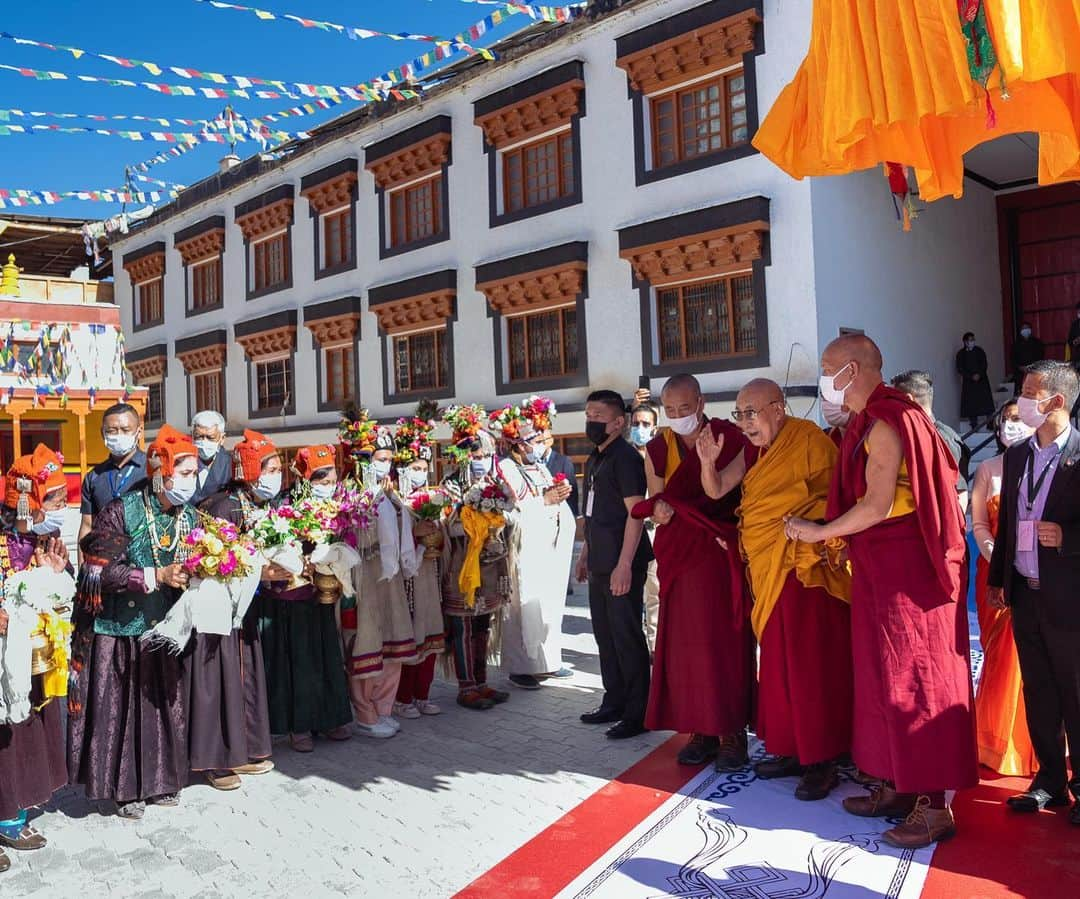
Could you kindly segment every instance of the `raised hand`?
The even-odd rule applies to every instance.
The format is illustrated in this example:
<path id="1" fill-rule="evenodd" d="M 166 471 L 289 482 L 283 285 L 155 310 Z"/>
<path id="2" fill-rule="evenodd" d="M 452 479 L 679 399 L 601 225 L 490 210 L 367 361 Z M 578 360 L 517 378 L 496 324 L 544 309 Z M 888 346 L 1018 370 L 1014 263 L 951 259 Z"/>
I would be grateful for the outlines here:
<path id="1" fill-rule="evenodd" d="M 60 538 L 50 537 L 39 545 L 35 550 L 35 558 L 39 567 L 48 567 L 59 573 L 65 571 L 68 565 L 68 551 L 66 546 Z"/>
<path id="2" fill-rule="evenodd" d="M 705 427 L 700 430 L 696 443 L 696 450 L 703 467 L 714 467 L 720 458 L 724 444 L 724 436 L 722 432 L 714 438 L 710 427 Z"/>

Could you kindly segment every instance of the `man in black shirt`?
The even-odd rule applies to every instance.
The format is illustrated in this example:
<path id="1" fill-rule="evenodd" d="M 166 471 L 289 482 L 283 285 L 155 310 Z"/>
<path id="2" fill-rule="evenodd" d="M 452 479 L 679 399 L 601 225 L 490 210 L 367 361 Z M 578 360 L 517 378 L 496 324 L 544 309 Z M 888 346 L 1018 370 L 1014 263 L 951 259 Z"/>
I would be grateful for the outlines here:
<path id="1" fill-rule="evenodd" d="M 117 403 L 105 410 L 102 420 L 102 435 L 110 457 L 93 467 L 84 478 L 81 493 L 81 523 L 79 533 L 79 543 L 91 529 L 94 517 L 112 501 L 127 493 L 141 489 L 145 482 L 146 456 L 138 447 L 142 424 L 138 411 L 128 403 Z"/>
<path id="2" fill-rule="evenodd" d="M 578 581 L 588 580 L 591 619 L 599 650 L 604 697 L 599 708 L 580 717 L 584 723 L 616 723 L 606 732 L 610 739 L 623 739 L 643 733 L 650 678 L 649 654 L 642 625 L 644 588 L 648 565 L 653 556 L 649 540 L 642 539 L 643 523 L 628 514 L 635 504 L 645 499 L 646 487 L 644 464 L 638 452 L 622 437 L 626 424 L 625 404 L 619 394 L 607 389 L 591 393 L 586 403 L 586 435 L 596 447 L 586 462 L 584 492 L 585 544 L 577 566 Z"/>

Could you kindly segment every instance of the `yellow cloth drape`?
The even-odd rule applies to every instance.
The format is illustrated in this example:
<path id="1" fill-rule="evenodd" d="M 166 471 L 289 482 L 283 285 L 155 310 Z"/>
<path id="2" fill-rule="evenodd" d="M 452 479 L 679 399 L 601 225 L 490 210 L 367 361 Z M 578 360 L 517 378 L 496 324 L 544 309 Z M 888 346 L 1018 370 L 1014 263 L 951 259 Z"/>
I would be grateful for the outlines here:
<path id="1" fill-rule="evenodd" d="M 481 584 L 480 555 L 491 528 L 502 527 L 505 523 L 505 516 L 500 512 L 482 511 L 470 506 L 463 505 L 460 511 L 460 520 L 468 539 L 467 549 L 459 576 L 458 586 L 467 608 L 474 608 L 476 600 L 476 594 Z"/>
<path id="2" fill-rule="evenodd" d="M 73 626 L 58 615 L 41 613 L 39 624 L 50 644 L 52 661 L 54 666 L 51 670 L 42 675 L 43 696 L 45 701 L 60 697 L 66 697 L 68 692 L 69 658 L 68 649 Z"/>
<path id="3" fill-rule="evenodd" d="M 674 473 L 681 463 L 682 457 L 679 445 L 679 436 L 669 429 L 662 432 L 667 449 L 664 477 L 666 482 Z"/>
<path id="4" fill-rule="evenodd" d="M 997 124 L 988 129 L 987 92 L 971 76 L 956 0 L 815 0 L 809 51 L 792 82 L 784 88 L 752 141 L 759 150 L 795 178 L 846 173 L 870 168 L 890 160 L 914 168 L 923 201 L 963 194 L 963 154 L 978 144 L 1008 133 L 1039 132 L 1039 182 L 1046 184 L 1080 179 L 1080 0 L 984 0 L 987 27 L 1000 64 L 987 82 Z"/>
<path id="5" fill-rule="evenodd" d="M 821 557 L 822 545 L 789 540 L 784 533 L 784 517 L 788 515 L 815 520 L 824 518 L 828 491 L 838 451 L 831 439 L 813 423 L 800 419 L 788 419 L 765 454 L 747 472 L 743 480 L 739 530 L 741 551 L 747 562 L 748 574 L 754 597 L 751 622 L 759 642 L 789 574 L 793 569 L 800 583 L 808 587 L 821 587 L 838 599 L 850 602 L 850 576 L 846 568 L 829 564 Z"/>

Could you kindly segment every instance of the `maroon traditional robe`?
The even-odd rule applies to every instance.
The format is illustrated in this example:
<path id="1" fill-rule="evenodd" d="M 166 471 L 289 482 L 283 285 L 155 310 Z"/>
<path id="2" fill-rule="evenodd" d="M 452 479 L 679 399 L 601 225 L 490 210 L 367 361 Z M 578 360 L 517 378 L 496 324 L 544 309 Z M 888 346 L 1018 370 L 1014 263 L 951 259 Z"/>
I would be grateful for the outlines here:
<path id="1" fill-rule="evenodd" d="M 681 445 L 682 461 L 666 483 L 664 491 L 634 508 L 635 517 L 648 517 L 657 499 L 664 499 L 677 511 L 671 522 L 656 529 L 653 549 L 658 563 L 660 606 L 652 678 L 645 724 L 650 729 L 728 736 L 742 731 L 751 720 L 755 685 L 755 643 L 749 619 L 750 606 L 735 524 L 738 490 L 719 501 L 710 500 L 701 486 L 701 466 L 696 452 Z M 724 434 L 725 442 L 716 470 L 722 470 L 747 444 L 740 431 L 729 423 L 714 420 L 708 423 L 714 435 Z M 657 474 L 666 472 L 668 447 L 663 435 L 648 443 L 647 450 Z M 726 550 L 715 541 L 718 536 L 728 544 Z"/>
<path id="2" fill-rule="evenodd" d="M 966 608 L 963 602 L 965 541 L 963 518 L 956 497 L 957 466 L 929 417 L 903 394 L 882 384 L 873 392 L 864 411 L 853 418 L 845 434 L 828 504 L 828 518 L 832 520 L 853 507 L 866 493 L 867 437 L 875 421 L 885 421 L 900 437 L 916 511 L 888 520 L 848 539 L 853 574 L 851 619 L 855 684 L 853 758 L 862 771 L 893 782 L 899 793 L 924 793 L 975 786 L 978 777 Z"/>

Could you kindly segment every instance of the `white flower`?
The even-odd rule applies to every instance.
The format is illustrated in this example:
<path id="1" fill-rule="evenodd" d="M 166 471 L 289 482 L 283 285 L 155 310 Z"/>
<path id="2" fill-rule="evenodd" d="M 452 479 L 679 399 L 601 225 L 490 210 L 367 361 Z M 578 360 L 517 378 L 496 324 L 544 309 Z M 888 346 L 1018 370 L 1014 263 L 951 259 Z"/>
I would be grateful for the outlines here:
<path id="1" fill-rule="evenodd" d="M 290 522 L 286 519 L 280 518 L 273 519 L 272 525 L 274 533 L 281 535 L 289 534 L 291 527 Z"/>

